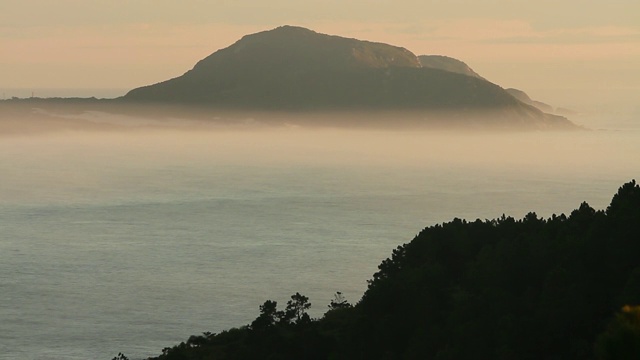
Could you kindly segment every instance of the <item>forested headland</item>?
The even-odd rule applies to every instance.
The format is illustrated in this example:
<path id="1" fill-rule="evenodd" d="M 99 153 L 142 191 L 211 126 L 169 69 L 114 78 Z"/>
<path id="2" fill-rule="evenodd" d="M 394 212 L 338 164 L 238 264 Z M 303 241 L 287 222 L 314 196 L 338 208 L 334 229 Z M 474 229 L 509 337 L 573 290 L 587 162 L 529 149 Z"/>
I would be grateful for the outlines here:
<path id="1" fill-rule="evenodd" d="M 531 212 L 521 219 L 505 216 L 492 220 L 467 221 L 459 219 L 425 228 L 410 242 L 396 248 L 390 257 L 380 264 L 363 297 L 356 304 L 351 304 L 338 292 L 322 318 L 314 319 L 307 314 L 310 304 L 307 297 L 296 292 L 284 306 L 268 299 L 259 308 L 259 314 L 251 324 L 213 334 L 194 335 L 181 344 L 163 349 L 157 360 L 191 359 L 519 359 L 640 359 L 640 306 L 640 271 L 640 187 L 634 180 L 621 186 L 606 209 L 597 211 L 585 202 L 569 214 L 554 215 L 546 220 Z"/>

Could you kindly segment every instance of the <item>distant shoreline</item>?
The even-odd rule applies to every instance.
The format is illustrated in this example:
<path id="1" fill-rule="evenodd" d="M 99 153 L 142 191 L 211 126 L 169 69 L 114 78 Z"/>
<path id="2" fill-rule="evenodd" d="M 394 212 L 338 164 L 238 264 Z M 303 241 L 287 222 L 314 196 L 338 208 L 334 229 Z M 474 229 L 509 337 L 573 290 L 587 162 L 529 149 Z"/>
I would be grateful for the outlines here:
<path id="1" fill-rule="evenodd" d="M 123 96 L 131 89 L 125 88 L 30 88 L 27 87 L 23 88 L 0 88 L 0 100 L 7 100 L 14 97 L 23 99 L 32 97 L 43 98 L 88 98 L 111 99 Z"/>
<path id="2" fill-rule="evenodd" d="M 79 128 L 96 129 L 96 123 L 89 121 L 93 114 L 101 114 L 122 118 L 114 123 L 107 121 L 100 121 L 98 128 L 104 130 L 104 125 L 129 128 L 123 121 L 131 120 L 131 125 L 139 125 L 140 121 L 157 123 L 163 127 L 169 124 L 175 125 L 182 122 L 187 125 L 196 123 L 200 125 L 237 129 L 285 127 L 363 129 L 398 130 L 443 130 L 459 132 L 474 131 L 516 131 L 567 131 L 584 130 L 585 128 L 574 124 L 565 118 L 549 115 L 552 118 L 544 122 L 522 122 L 512 121 L 518 114 L 506 112 L 502 109 L 477 110 L 465 109 L 394 109 L 357 107 L 343 108 L 277 110 L 212 106 L 201 104 L 171 104 L 160 102 L 128 101 L 122 97 L 114 99 L 82 98 L 15 98 L 0 101 L 0 120 L 9 121 L 10 128 L 4 129 L 6 134 L 15 132 L 15 127 L 31 129 L 27 132 L 77 129 Z"/>

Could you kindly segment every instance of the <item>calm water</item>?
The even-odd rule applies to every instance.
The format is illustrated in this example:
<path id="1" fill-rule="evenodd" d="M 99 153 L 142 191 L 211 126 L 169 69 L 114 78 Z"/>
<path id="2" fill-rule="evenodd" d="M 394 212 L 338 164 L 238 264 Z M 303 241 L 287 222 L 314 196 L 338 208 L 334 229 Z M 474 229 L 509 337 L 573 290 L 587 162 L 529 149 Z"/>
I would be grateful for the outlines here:
<path id="1" fill-rule="evenodd" d="M 411 240 L 422 228 L 457 217 L 472 219 L 496 218 L 504 213 L 519 218 L 531 210 L 546 218 L 553 213 L 569 212 L 586 199 L 594 208 L 605 208 L 618 186 L 640 174 L 640 133 L 635 129 L 567 135 L 550 134 L 445 136 L 407 133 L 306 133 L 293 130 L 282 133 L 233 133 L 73 134 L 0 138 L 0 359 L 110 359 L 121 351 L 133 359 L 159 354 L 162 348 L 185 340 L 189 335 L 247 324 L 257 316 L 259 304 L 270 298 L 284 304 L 288 296 L 298 291 L 311 297 L 313 315 L 321 316 L 335 291 L 342 291 L 350 301 L 358 301 L 381 260 L 397 245 Z"/>

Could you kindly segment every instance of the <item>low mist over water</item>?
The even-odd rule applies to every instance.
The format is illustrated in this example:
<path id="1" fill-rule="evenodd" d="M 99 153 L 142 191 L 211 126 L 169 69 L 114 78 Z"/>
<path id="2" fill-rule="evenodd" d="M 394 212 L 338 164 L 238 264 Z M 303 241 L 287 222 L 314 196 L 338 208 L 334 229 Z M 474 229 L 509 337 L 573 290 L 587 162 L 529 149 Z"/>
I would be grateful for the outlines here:
<path id="1" fill-rule="evenodd" d="M 153 355 L 193 334 L 247 324 L 258 315 L 258 306 L 269 298 L 283 302 L 296 291 L 311 297 L 313 315 L 321 315 L 335 292 L 342 291 L 350 302 L 358 301 L 377 266 L 399 244 L 410 241 L 422 228 L 457 217 L 470 220 L 500 217 L 503 213 L 520 219 L 531 210 L 544 217 L 573 210 L 584 200 L 597 209 L 605 208 L 618 186 L 640 174 L 640 125 L 626 121 L 623 131 L 606 126 L 617 119 L 589 120 L 598 131 L 470 133 L 458 134 L 453 132 L 316 129 L 280 126 L 206 128 L 201 126 L 123 127 L 111 117 L 101 122 L 118 125 L 118 129 L 5 134 L 0 137 L 0 359 L 107 359 L 122 351 L 133 360 Z"/>

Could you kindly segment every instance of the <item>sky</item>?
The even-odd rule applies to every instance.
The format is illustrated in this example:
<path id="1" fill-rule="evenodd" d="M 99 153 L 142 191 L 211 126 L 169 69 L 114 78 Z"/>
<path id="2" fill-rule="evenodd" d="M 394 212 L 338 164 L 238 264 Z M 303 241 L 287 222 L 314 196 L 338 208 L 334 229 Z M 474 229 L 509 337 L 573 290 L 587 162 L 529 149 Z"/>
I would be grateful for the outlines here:
<path id="1" fill-rule="evenodd" d="M 172 0 L 0 0 L 0 88 L 6 98 L 18 90 L 40 92 L 44 89 L 67 89 L 69 94 L 89 95 L 102 93 L 100 89 L 113 89 L 114 94 L 181 75 L 206 56 L 237 41 L 244 35 L 285 25 L 303 26 L 319 32 L 403 46 L 418 55 L 427 54 L 447 55 L 464 61 L 482 76 L 501 86 L 522 89 L 535 99 L 561 106 L 640 104 L 640 1 L 634 0 L 362 0 Z"/>

